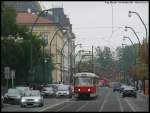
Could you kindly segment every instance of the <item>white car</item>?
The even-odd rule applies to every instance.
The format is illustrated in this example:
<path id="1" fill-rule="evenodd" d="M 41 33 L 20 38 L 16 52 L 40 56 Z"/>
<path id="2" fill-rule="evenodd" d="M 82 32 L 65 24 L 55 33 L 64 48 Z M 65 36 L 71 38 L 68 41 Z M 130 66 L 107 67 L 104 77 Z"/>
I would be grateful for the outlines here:
<path id="1" fill-rule="evenodd" d="M 56 97 L 72 97 L 72 95 L 71 90 L 69 85 L 65 85 L 61 84 L 56 87 L 58 87 L 58 91 L 56 93 Z"/>
<path id="2" fill-rule="evenodd" d="M 122 93 L 124 89 L 125 88 L 129 86 L 122 84 L 124 85 L 121 85 L 120 89 L 120 93 Z"/>
<path id="3" fill-rule="evenodd" d="M 44 100 L 42 96 L 41 95 L 39 90 L 29 90 L 31 91 L 27 91 L 24 96 L 23 98 L 22 96 L 20 103 L 20 107 L 33 106 L 39 106 L 39 107 L 44 105 Z"/>
<path id="4" fill-rule="evenodd" d="M 127 86 L 129 87 L 125 87 L 122 93 L 122 97 L 131 97 L 131 96 L 136 98 L 137 96 L 137 94 L 135 88 L 132 86 Z"/>
<path id="5" fill-rule="evenodd" d="M 15 88 L 20 91 L 21 95 L 24 95 L 26 91 L 29 91 L 31 89 L 29 87 L 19 86 Z"/>
<path id="6" fill-rule="evenodd" d="M 8 103 L 14 103 L 14 102 L 18 104 L 20 101 L 22 95 L 21 94 L 17 89 L 11 88 L 9 90 L 8 88 L 8 93 L 5 93 L 4 97 L 4 101 Z"/>

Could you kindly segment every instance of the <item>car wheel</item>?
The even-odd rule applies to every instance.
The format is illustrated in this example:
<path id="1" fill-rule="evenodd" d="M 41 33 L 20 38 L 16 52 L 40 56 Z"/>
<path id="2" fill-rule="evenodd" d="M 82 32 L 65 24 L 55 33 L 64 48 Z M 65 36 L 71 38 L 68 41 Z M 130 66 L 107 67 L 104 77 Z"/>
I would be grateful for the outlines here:
<path id="1" fill-rule="evenodd" d="M 26 107 L 24 105 L 20 105 L 21 108 Z"/>
<path id="2" fill-rule="evenodd" d="M 44 103 L 42 103 L 38 106 L 40 107 L 44 106 Z"/>

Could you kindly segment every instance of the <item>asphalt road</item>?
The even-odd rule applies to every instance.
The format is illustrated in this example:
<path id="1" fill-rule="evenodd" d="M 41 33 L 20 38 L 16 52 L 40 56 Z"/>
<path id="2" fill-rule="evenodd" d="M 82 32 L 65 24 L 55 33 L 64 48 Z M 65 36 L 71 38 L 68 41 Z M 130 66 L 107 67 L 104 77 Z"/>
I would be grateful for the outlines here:
<path id="1" fill-rule="evenodd" d="M 148 111 L 148 102 L 145 98 L 145 100 L 142 98 L 138 96 L 137 98 L 128 97 L 122 98 L 119 92 L 113 92 L 112 89 L 105 87 L 101 88 L 100 87 L 98 98 L 94 99 L 84 100 L 78 100 L 72 99 L 71 101 L 65 102 L 56 106 L 53 107 L 45 110 L 45 111 L 50 112 L 50 111 L 55 112 L 66 112 L 70 111 L 70 112 L 74 111 L 79 112 L 101 112 L 105 111 L 112 112 L 126 112 L 143 111 Z"/>
<path id="2" fill-rule="evenodd" d="M 60 104 L 64 102 L 70 101 L 70 99 L 64 98 L 59 99 L 53 98 L 47 98 L 45 99 L 44 100 L 44 106 L 42 107 L 29 107 L 21 108 L 20 105 L 5 104 L 4 105 L 3 109 L 2 107 L 1 110 L 3 112 L 39 112 L 43 111 L 51 106 L 52 108 L 55 104 L 55 106 L 58 104 Z"/>
<path id="3" fill-rule="evenodd" d="M 111 88 L 103 87 L 104 88 L 99 88 L 99 94 L 97 98 L 95 99 L 87 99 L 77 100 L 74 98 L 70 99 L 66 98 L 51 98 L 45 99 L 44 103 L 45 103 L 43 107 L 38 107 L 22 108 L 21 109 L 19 105 L 4 105 L 4 109 L 3 107 L 1 111 L 5 111 L 20 112 L 20 111 L 31 112 L 69 112 L 101 112 L 105 111 L 112 112 L 124 112 L 124 111 L 128 112 L 145 111 L 149 111 L 148 107 L 149 105 L 148 99 L 144 98 L 143 98 L 139 95 L 138 94 L 137 98 L 132 97 L 128 97 L 122 98 L 119 92 L 113 92 Z"/>

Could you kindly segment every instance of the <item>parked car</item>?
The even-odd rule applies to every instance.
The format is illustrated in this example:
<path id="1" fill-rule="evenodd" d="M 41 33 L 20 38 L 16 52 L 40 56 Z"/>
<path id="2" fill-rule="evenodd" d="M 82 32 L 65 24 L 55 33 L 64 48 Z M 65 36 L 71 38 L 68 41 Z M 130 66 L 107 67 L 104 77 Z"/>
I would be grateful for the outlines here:
<path id="1" fill-rule="evenodd" d="M 126 87 L 125 87 L 122 93 L 122 97 L 135 97 L 136 99 L 137 95 L 136 90 L 135 91 L 134 87 L 130 86 Z"/>
<path id="2" fill-rule="evenodd" d="M 22 96 L 24 95 L 26 91 L 30 90 L 30 88 L 29 87 L 19 86 L 15 88 L 18 90 L 19 90 Z"/>
<path id="3" fill-rule="evenodd" d="M 56 97 L 67 97 L 71 98 L 72 97 L 72 93 L 71 90 L 70 85 L 65 85 L 61 84 L 56 87 L 58 87 L 58 91 L 56 93 Z"/>
<path id="4" fill-rule="evenodd" d="M 47 87 L 52 87 L 55 93 L 55 95 L 58 89 L 58 87 L 57 86 L 61 84 L 47 84 Z"/>
<path id="5" fill-rule="evenodd" d="M 1 96 L 1 108 L 3 108 L 4 104 L 3 105 L 4 102 L 4 98 L 2 94 Z"/>
<path id="6" fill-rule="evenodd" d="M 129 87 L 127 85 L 123 84 L 122 84 L 120 88 L 120 93 L 122 93 L 124 89 L 124 88 Z"/>
<path id="7" fill-rule="evenodd" d="M 11 88 L 9 90 L 8 88 L 8 93 L 5 93 L 4 98 L 4 102 L 11 103 L 17 103 L 17 105 L 20 101 L 22 95 L 21 94 L 17 89 Z"/>
<path id="8" fill-rule="evenodd" d="M 122 85 L 118 82 L 117 81 L 114 85 L 113 83 L 113 91 L 115 92 L 116 91 L 120 91 L 120 86 Z"/>
<path id="9" fill-rule="evenodd" d="M 21 98 L 20 105 L 20 107 L 33 106 L 39 106 L 39 107 L 44 105 L 44 101 L 43 96 L 42 97 L 39 90 L 31 90 L 24 93 L 26 94 Z"/>
<path id="10" fill-rule="evenodd" d="M 55 93 L 53 87 L 44 87 L 41 92 L 41 95 L 44 97 L 54 97 L 55 95 Z"/>

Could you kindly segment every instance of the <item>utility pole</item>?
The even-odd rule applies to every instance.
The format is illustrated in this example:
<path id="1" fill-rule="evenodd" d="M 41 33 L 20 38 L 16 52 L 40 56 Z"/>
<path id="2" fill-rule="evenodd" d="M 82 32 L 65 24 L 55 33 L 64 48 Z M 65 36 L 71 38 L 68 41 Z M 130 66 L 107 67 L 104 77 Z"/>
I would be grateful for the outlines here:
<path id="1" fill-rule="evenodd" d="M 93 54 L 93 44 L 92 46 L 92 72 L 94 72 L 94 65 Z"/>

